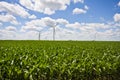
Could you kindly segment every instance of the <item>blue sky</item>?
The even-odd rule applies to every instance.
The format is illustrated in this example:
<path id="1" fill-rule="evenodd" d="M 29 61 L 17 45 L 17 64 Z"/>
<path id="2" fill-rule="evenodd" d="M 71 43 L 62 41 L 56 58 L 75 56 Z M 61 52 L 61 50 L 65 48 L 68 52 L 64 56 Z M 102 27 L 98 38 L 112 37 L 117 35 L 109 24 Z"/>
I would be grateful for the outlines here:
<path id="1" fill-rule="evenodd" d="M 38 38 L 38 31 L 42 31 L 41 34 L 41 39 L 44 40 L 52 40 L 53 29 L 54 25 L 56 29 L 56 40 L 94 40 L 95 38 L 95 34 L 97 34 L 96 40 L 115 40 L 120 41 L 120 0 L 63 0 L 65 1 L 59 0 L 0 0 L 0 39 L 4 40 L 8 39 L 17 40 L 21 39 L 24 40 L 30 40 L 28 39 L 37 40 Z"/>

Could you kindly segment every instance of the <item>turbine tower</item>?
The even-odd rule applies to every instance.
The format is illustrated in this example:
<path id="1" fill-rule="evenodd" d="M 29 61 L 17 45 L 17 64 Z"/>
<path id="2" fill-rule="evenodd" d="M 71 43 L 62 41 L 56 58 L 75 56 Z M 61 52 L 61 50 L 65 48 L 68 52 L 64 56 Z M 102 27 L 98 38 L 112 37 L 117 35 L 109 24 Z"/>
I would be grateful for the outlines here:
<path id="1" fill-rule="evenodd" d="M 53 40 L 55 40 L 55 35 L 56 33 L 55 28 L 58 24 L 57 22 L 53 27 Z"/>
<path id="2" fill-rule="evenodd" d="M 94 37 L 94 41 L 96 41 L 97 36 L 97 32 L 96 32 Z"/>
<path id="3" fill-rule="evenodd" d="M 55 40 L 55 26 L 53 26 L 53 40 Z"/>
<path id="4" fill-rule="evenodd" d="M 38 40 L 40 40 L 41 36 L 41 32 L 39 30 Z"/>

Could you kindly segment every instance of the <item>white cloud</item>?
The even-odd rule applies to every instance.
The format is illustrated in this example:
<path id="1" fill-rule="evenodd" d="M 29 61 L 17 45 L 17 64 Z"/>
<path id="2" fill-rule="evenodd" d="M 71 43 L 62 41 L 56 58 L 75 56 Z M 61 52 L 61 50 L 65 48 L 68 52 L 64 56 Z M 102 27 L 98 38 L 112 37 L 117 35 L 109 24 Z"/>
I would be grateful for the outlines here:
<path id="1" fill-rule="evenodd" d="M 67 20 L 63 19 L 53 19 L 49 17 L 44 17 L 44 18 L 33 20 L 32 20 L 29 22 L 28 22 L 24 24 L 26 25 L 22 26 L 21 31 L 29 30 L 38 31 L 39 31 L 47 27 L 54 27 L 60 24 L 61 25 L 65 25 L 69 23 Z M 58 24 L 57 25 L 57 23 L 58 23 Z"/>
<path id="2" fill-rule="evenodd" d="M 69 23 L 67 20 L 63 19 L 58 19 L 57 18 L 56 23 L 60 24 L 65 25 Z"/>
<path id="3" fill-rule="evenodd" d="M 20 5 L 21 4 L 27 8 L 30 9 L 34 9 L 34 4 L 31 2 L 35 2 L 31 0 L 18 0 L 20 1 Z M 37 1 L 39 0 L 35 0 Z"/>
<path id="4" fill-rule="evenodd" d="M 117 5 L 120 7 L 120 0 Z"/>
<path id="5" fill-rule="evenodd" d="M 92 28 L 101 29 L 108 29 L 110 26 L 108 24 L 100 23 L 87 23 L 84 25 Z"/>
<path id="6" fill-rule="evenodd" d="M 86 4 L 84 7 L 85 10 L 88 10 L 89 8 Z"/>
<path id="7" fill-rule="evenodd" d="M 52 30 L 54 30 L 50 27 L 56 27 L 56 32 L 57 30 L 56 37 L 58 34 L 58 37 L 55 38 L 59 39 L 61 37 L 59 37 L 58 33 L 59 35 L 61 31 L 59 29 L 58 25 L 64 25 L 68 24 L 69 22 L 67 20 L 63 19 L 53 19 L 49 17 L 45 17 L 40 19 L 29 21 L 31 22 L 27 22 L 23 27 L 22 25 L 21 31 L 27 32 L 26 31 L 26 30 L 29 31 L 37 31 L 35 32 L 40 31 L 42 31 L 42 36 L 41 34 L 42 37 L 40 38 L 45 39 L 52 39 L 52 32 L 53 34 Z M 34 39 L 38 39 L 38 34 L 35 34 L 33 38 Z M 47 29 L 45 32 L 44 29 Z M 57 26 L 56 24 L 57 22 L 58 24 Z M 31 39 L 30 37 L 29 39 Z M 64 32 L 64 29 L 63 30 Z"/>
<path id="8" fill-rule="evenodd" d="M 79 34 L 76 35 L 77 38 L 78 36 L 77 41 L 78 39 L 82 40 L 80 39 L 85 40 L 94 40 L 94 39 L 97 40 L 120 40 L 120 37 L 118 36 L 120 33 L 120 29 L 118 30 L 117 31 L 118 27 L 117 29 L 114 23 L 114 26 L 113 24 L 111 28 L 111 24 L 97 23 L 82 23 L 74 22 L 76 23 L 66 25 L 66 27 L 74 29 L 72 30 L 75 31 L 79 33 Z M 96 39 L 95 38 L 95 33 L 96 35 Z"/>
<path id="9" fill-rule="evenodd" d="M 113 26 L 120 27 L 120 23 L 113 23 L 115 24 L 110 24 Z"/>
<path id="10" fill-rule="evenodd" d="M 118 13 L 116 13 L 113 18 L 114 18 L 115 23 L 116 22 L 120 22 L 120 14 Z"/>
<path id="11" fill-rule="evenodd" d="M 67 24 L 66 27 L 69 28 L 73 29 L 74 31 L 76 29 L 82 31 L 90 31 L 88 32 L 93 31 L 94 31 L 98 29 L 101 30 L 110 28 L 110 25 L 102 23 L 82 23 L 76 22 L 72 24 Z"/>
<path id="12" fill-rule="evenodd" d="M 74 0 L 74 3 L 79 3 L 77 2 L 84 3 L 84 0 Z"/>
<path id="13" fill-rule="evenodd" d="M 43 18 L 34 20 L 31 21 L 26 23 L 25 26 L 22 26 L 21 31 L 29 30 L 34 31 L 40 31 L 44 29 L 46 27 L 51 27 L 55 26 L 55 22 L 56 23 L 54 19 L 47 17 Z"/>
<path id="14" fill-rule="evenodd" d="M 43 30 L 41 34 L 41 39 L 43 39 L 52 40 L 53 34 L 52 34 L 53 32 L 53 28 L 50 27 L 52 27 L 57 23 L 61 24 L 61 25 L 56 25 L 56 40 L 94 40 L 120 40 L 119 36 L 120 32 L 120 29 L 119 29 L 115 26 L 119 24 L 113 23 L 115 24 L 111 23 L 107 24 L 109 23 L 104 24 L 106 23 L 81 23 L 77 22 L 73 23 L 68 23 L 70 22 L 64 19 L 55 19 L 48 17 L 44 17 L 44 18 L 33 20 L 30 21 L 25 23 L 26 24 L 22 26 L 21 31 L 25 31 L 24 32 L 20 32 L 19 34 L 18 30 L 15 27 L 11 26 L 6 27 L 4 30 L 0 30 L 0 36 L 3 36 L 1 37 L 0 38 L 1 39 L 27 39 L 38 40 L 38 32 L 35 30 Z M 96 38 L 96 39 L 95 39 L 95 35 L 95 33 L 97 37 Z M 61 26 L 62 24 L 62 27 Z"/>
<path id="15" fill-rule="evenodd" d="M 17 30 L 16 27 L 10 26 L 9 26 L 5 28 L 5 30 L 10 31 L 16 31 Z"/>
<path id="16" fill-rule="evenodd" d="M 7 14 L 5 15 L 0 15 L 0 21 L 3 22 L 10 22 L 11 24 L 18 25 L 19 24 L 14 16 Z"/>
<path id="17" fill-rule="evenodd" d="M 67 24 L 66 27 L 74 29 L 80 29 L 81 25 L 80 23 L 76 22 L 72 24 Z"/>
<path id="18" fill-rule="evenodd" d="M 49 28 L 53 26 L 57 23 L 62 24 L 64 26 L 66 27 L 62 27 L 58 25 L 56 25 L 56 40 L 94 40 L 95 38 L 95 34 L 97 33 L 96 41 L 97 40 L 110 40 L 108 39 L 113 40 L 119 40 L 118 35 L 118 30 L 114 32 L 113 28 L 113 26 L 115 30 L 116 30 L 114 26 L 115 26 L 115 24 L 111 24 L 99 23 L 81 23 L 77 22 L 73 23 L 69 23 L 67 20 L 63 19 L 53 19 L 49 17 L 44 17 L 46 18 L 36 19 L 38 20 L 33 20 L 31 21 L 26 23 L 25 26 L 22 27 L 23 30 L 29 30 L 26 32 L 30 31 L 34 31 L 39 28 L 41 30 L 47 27 L 50 27 L 46 29 L 48 30 L 42 31 L 41 39 L 47 39 L 52 40 L 53 34 L 52 36 L 53 30 L 52 28 Z M 38 39 L 38 33 L 34 34 L 30 32 L 29 34 L 30 36 L 30 34 L 33 35 L 33 39 L 37 39 Z M 27 37 L 28 39 L 32 39 L 32 38 Z M 28 34 L 27 32 L 26 34 Z"/>
<path id="19" fill-rule="evenodd" d="M 45 24 L 45 25 L 50 27 L 54 27 L 56 24 L 55 20 L 49 17 L 46 17 L 41 19 Z"/>
<path id="20" fill-rule="evenodd" d="M 32 26 L 25 25 L 27 26 L 22 26 L 21 31 L 22 32 L 26 32 L 26 30 L 31 31 L 40 31 L 44 28 L 40 27 Z"/>
<path id="21" fill-rule="evenodd" d="M 29 16 L 30 19 L 34 19 L 38 18 L 34 15 Z"/>
<path id="22" fill-rule="evenodd" d="M 73 14 L 85 14 L 86 12 L 86 10 L 78 8 L 76 8 L 73 10 Z"/>
<path id="23" fill-rule="evenodd" d="M 63 0 L 65 1 L 59 0 L 20 0 L 20 4 L 27 8 L 28 9 L 40 12 L 41 13 L 47 14 L 50 15 L 54 14 L 56 10 L 64 10 L 68 7 L 66 6 L 70 4 L 70 0 Z"/>
<path id="24" fill-rule="evenodd" d="M 20 16 L 24 18 L 29 17 L 27 16 L 31 16 L 30 15 L 24 8 L 17 4 L 11 4 L 7 2 L 2 2 L 4 1 L 0 2 L 0 12 L 3 12 L 4 11 L 10 14 Z"/>
<path id="25" fill-rule="evenodd" d="M 4 29 L 0 29 L 0 39 L 5 39 L 5 40 L 9 39 L 10 40 L 15 39 L 17 34 L 16 31 L 17 31 L 16 27 L 10 26 L 6 27 Z"/>
<path id="26" fill-rule="evenodd" d="M 77 37 L 73 35 L 76 33 L 78 33 L 71 30 L 59 27 L 60 26 L 56 26 L 56 30 L 55 39 L 58 40 L 75 40 L 76 38 Z M 49 28 L 46 32 L 42 33 L 41 38 L 43 39 L 52 40 L 53 39 L 53 35 L 52 32 L 53 34 L 53 29 L 51 28 Z"/>
<path id="27" fill-rule="evenodd" d="M 45 25 L 43 21 L 42 23 L 42 21 L 37 19 L 38 20 L 33 20 L 29 22 L 28 22 L 23 26 L 21 27 L 21 31 L 25 31 L 24 32 L 27 30 L 32 31 L 39 31 L 43 29 Z"/>
<path id="28" fill-rule="evenodd" d="M 86 11 L 90 8 L 86 5 L 85 4 L 84 9 L 78 8 L 73 9 L 73 14 L 84 14 L 88 12 Z"/>
<path id="29" fill-rule="evenodd" d="M 49 9 L 51 8 L 45 8 L 44 14 L 46 14 L 51 15 L 55 13 L 56 12 Z"/>
<path id="30" fill-rule="evenodd" d="M 0 39 L 4 40 L 5 38 L 5 40 L 9 39 L 10 40 L 15 39 L 15 32 L 8 31 L 4 30 L 0 30 Z"/>
<path id="31" fill-rule="evenodd" d="M 56 26 L 56 40 L 120 40 L 119 35 L 120 34 L 119 30 L 108 29 L 102 32 L 100 31 L 98 31 L 94 29 L 92 29 L 88 31 L 87 30 L 89 27 L 90 26 L 84 26 L 86 30 L 82 30 L 80 27 L 80 29 L 83 31 L 77 32 L 76 30 L 72 30 L 65 28 L 61 28 L 60 26 Z M 38 32 L 34 31 L 28 31 L 23 34 L 17 36 L 19 37 L 16 39 L 30 39 L 34 40 L 34 39 L 38 40 Z M 52 35 L 53 31 L 53 30 L 54 29 L 50 28 L 46 31 L 42 32 L 41 37 L 42 40 L 52 40 L 53 34 Z M 96 39 L 95 37 L 96 34 Z M 83 25 L 82 23 L 81 25 Z"/>

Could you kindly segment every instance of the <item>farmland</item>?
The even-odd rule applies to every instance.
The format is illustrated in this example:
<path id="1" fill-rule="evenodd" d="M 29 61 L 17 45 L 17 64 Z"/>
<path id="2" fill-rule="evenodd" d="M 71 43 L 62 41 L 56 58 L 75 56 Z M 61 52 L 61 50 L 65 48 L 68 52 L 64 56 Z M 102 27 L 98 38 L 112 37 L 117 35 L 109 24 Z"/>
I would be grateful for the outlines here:
<path id="1" fill-rule="evenodd" d="M 0 43 L 0 80 L 120 80 L 120 42 L 111 41 L 31 41 L 33 40 L 26 41 L 28 40 L 22 41 L 18 41 L 12 40 L 14 41 L 6 40 L 1 40 Z"/>

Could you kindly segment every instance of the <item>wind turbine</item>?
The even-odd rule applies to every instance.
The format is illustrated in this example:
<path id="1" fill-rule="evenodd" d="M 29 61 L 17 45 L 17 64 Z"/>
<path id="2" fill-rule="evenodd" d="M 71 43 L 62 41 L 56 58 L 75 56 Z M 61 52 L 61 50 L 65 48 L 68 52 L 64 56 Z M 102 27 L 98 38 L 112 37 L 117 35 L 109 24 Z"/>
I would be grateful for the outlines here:
<path id="1" fill-rule="evenodd" d="M 97 36 L 97 32 L 95 32 L 94 41 L 96 41 Z"/>
<path id="2" fill-rule="evenodd" d="M 41 38 L 41 31 L 37 31 L 39 32 L 38 39 L 39 41 Z"/>
<path id="3" fill-rule="evenodd" d="M 58 26 L 58 23 L 56 23 L 53 27 L 53 40 L 55 40 L 55 32 L 56 34 L 55 28 L 57 24 Z"/>
<path id="4" fill-rule="evenodd" d="M 37 28 L 38 29 L 34 30 L 38 32 L 38 40 L 41 40 L 41 33 L 43 29 Z"/>
<path id="5" fill-rule="evenodd" d="M 55 40 L 55 26 L 53 26 L 53 40 Z"/>

